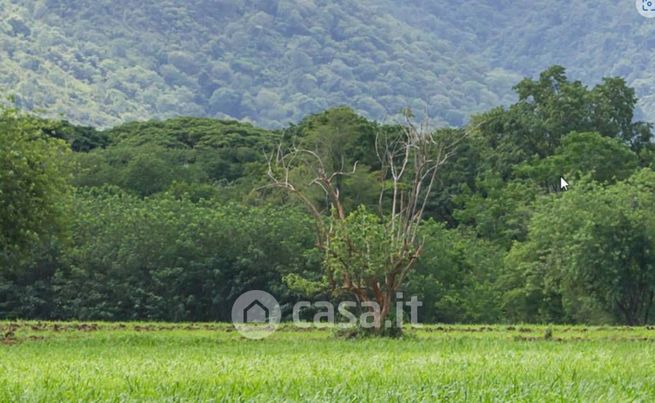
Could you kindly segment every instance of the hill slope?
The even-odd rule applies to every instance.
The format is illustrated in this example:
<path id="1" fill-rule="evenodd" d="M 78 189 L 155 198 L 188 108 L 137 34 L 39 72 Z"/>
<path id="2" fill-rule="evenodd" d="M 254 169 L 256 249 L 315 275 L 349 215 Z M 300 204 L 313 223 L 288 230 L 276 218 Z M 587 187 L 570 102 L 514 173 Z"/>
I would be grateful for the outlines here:
<path id="1" fill-rule="evenodd" d="M 271 128 L 300 120 L 304 115 L 340 104 L 350 105 L 372 118 L 383 119 L 407 106 L 427 111 L 442 124 L 460 125 L 472 113 L 514 100 L 511 88 L 521 76 L 533 74 L 554 63 L 566 65 L 575 78 L 594 81 L 605 75 L 625 75 L 643 98 L 647 118 L 655 119 L 655 99 L 652 94 L 653 38 L 654 25 L 637 14 L 633 6 L 604 0 L 595 8 L 563 1 L 487 1 L 458 5 L 446 0 L 271 0 L 264 2 L 249 0 L 145 0 L 137 3 L 129 0 L 0 0 L 0 89 L 17 96 L 21 106 L 60 114 L 77 123 L 107 126 L 130 120 L 181 115 L 228 117 L 253 120 Z"/>

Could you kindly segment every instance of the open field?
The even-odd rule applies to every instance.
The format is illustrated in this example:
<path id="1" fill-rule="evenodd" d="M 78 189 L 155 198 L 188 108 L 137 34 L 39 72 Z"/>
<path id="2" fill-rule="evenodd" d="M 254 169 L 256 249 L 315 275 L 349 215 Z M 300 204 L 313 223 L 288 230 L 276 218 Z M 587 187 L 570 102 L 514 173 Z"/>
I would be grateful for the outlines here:
<path id="1" fill-rule="evenodd" d="M 655 328 L 591 327 L 552 327 L 552 337 L 547 336 L 546 326 L 431 326 L 409 331 L 403 340 L 372 339 L 358 340 L 338 340 L 327 330 L 302 331 L 285 326 L 266 340 L 256 341 L 244 339 L 227 324 L 100 323 L 2 322 L 0 337 L 0 401 L 117 400 L 159 400 L 304 401 L 308 400 L 369 401 L 445 400 L 596 401 L 655 401 Z"/>

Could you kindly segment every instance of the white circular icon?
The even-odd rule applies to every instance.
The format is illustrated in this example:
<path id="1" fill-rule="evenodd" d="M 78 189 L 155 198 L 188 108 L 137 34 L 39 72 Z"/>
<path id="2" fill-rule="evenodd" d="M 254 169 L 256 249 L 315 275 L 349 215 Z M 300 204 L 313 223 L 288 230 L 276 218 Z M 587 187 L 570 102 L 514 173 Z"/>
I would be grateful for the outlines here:
<path id="1" fill-rule="evenodd" d="M 237 298 L 232 308 L 232 322 L 241 335 L 247 338 L 254 339 L 261 339 L 270 335 L 276 330 L 281 318 L 281 311 L 280 306 L 276 299 L 270 294 L 264 291 L 256 290 L 246 292 Z"/>
<path id="2" fill-rule="evenodd" d="M 647 18 L 655 18 L 655 0 L 636 0 L 636 6 L 638 10 L 641 15 Z"/>

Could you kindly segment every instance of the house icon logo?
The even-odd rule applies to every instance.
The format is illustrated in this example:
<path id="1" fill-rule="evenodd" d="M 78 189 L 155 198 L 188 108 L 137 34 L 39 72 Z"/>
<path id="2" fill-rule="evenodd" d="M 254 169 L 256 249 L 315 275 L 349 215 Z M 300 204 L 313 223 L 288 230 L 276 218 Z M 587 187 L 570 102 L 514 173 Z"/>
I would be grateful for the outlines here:
<path id="1" fill-rule="evenodd" d="M 232 321 L 235 327 L 242 336 L 252 339 L 261 339 L 266 337 L 273 333 L 279 324 L 281 317 L 281 310 L 278 302 L 272 295 L 264 291 L 256 290 L 246 292 L 237 298 L 232 308 Z"/>

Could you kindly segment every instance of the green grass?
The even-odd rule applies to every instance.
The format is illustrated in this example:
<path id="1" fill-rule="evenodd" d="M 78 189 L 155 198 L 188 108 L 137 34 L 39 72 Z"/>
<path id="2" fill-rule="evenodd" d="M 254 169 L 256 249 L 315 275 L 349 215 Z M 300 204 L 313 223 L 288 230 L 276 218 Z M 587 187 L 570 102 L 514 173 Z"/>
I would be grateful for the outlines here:
<path id="1" fill-rule="evenodd" d="M 145 400 L 188 401 L 416 401 L 451 400 L 492 401 L 655 401 L 655 330 L 645 328 L 553 327 L 552 339 L 544 339 L 546 327 L 528 326 L 431 326 L 407 332 L 408 338 L 400 340 L 381 339 L 341 340 L 334 338 L 329 330 L 298 331 L 286 326 L 267 339 L 258 341 L 243 339 L 227 324 L 165 324 L 153 323 L 107 324 L 0 322 L 0 401 L 141 401 Z"/>

